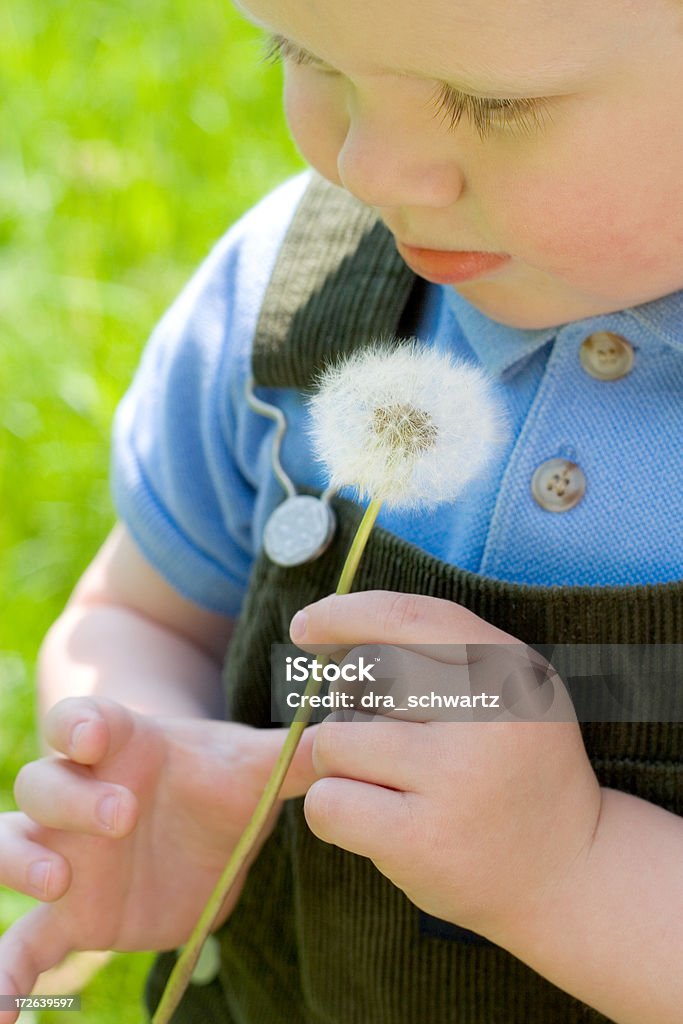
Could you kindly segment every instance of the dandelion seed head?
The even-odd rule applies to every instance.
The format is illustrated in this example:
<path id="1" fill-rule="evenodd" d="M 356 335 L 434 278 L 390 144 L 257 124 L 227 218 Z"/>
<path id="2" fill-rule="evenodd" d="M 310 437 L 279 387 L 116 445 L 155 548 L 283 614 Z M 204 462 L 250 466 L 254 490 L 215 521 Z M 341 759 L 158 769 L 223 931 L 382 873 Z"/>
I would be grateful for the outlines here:
<path id="1" fill-rule="evenodd" d="M 389 406 L 379 406 L 372 411 L 372 429 L 380 444 L 401 457 L 411 458 L 434 447 L 438 431 L 429 413 L 415 407 L 408 403 Z"/>
<path id="2" fill-rule="evenodd" d="M 333 487 L 355 487 L 362 499 L 375 498 L 395 507 L 426 507 L 455 498 L 470 481 L 481 474 L 504 438 L 504 418 L 490 382 L 479 369 L 413 341 L 399 344 L 380 341 L 329 366 L 320 377 L 318 391 L 309 401 L 313 447 L 317 458 L 325 464 Z"/>

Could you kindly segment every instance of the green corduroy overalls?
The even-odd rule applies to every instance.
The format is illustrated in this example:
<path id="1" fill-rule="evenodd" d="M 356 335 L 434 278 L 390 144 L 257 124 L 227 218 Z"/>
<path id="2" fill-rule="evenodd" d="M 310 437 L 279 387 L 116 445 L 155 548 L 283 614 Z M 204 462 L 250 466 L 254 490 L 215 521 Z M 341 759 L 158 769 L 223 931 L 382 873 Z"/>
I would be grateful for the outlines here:
<path id="1" fill-rule="evenodd" d="M 369 861 L 316 840 L 304 822 L 301 799 L 287 802 L 274 832 L 253 867 L 239 905 L 219 934 L 223 961 L 219 976 L 207 986 L 192 985 L 172 1020 L 186 1024 L 597 1024 L 608 1019 L 549 983 L 504 950 L 479 937 L 421 914 Z M 398 258 L 390 235 L 371 212 L 334 187 L 314 177 L 294 217 L 267 290 L 254 344 L 253 369 L 257 384 L 307 389 L 320 366 L 336 355 L 358 347 L 379 336 L 411 336 L 422 285 Z M 445 563 L 376 527 L 356 578 L 355 589 L 380 589 L 430 595 L 457 602 L 528 644 L 675 644 L 683 640 L 683 583 L 615 588 L 524 586 L 484 578 Z M 289 642 L 289 623 L 297 609 L 333 591 L 362 510 L 346 501 L 333 501 L 340 525 L 330 549 L 314 563 L 291 569 L 277 567 L 259 556 L 225 671 L 231 719 L 262 727 L 271 726 L 270 644 Z M 583 723 L 584 742 L 600 783 L 638 796 L 683 815 L 683 723 Z M 158 957 L 147 987 L 148 1006 L 155 1006 L 175 955 L 170 953 Z"/>

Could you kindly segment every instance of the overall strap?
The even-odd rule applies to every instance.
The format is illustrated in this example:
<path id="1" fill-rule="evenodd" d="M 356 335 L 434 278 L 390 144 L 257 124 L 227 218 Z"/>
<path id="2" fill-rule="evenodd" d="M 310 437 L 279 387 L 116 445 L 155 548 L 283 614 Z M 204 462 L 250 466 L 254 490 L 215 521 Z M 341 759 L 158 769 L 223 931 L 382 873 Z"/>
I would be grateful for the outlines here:
<path id="1" fill-rule="evenodd" d="M 252 361 L 254 380 L 263 386 L 309 388 L 319 370 L 332 357 L 364 346 L 372 339 L 412 334 L 409 312 L 425 285 L 407 267 L 397 252 L 391 235 L 374 212 L 337 187 L 314 175 L 295 213 L 282 246 L 266 292 L 255 334 Z"/>

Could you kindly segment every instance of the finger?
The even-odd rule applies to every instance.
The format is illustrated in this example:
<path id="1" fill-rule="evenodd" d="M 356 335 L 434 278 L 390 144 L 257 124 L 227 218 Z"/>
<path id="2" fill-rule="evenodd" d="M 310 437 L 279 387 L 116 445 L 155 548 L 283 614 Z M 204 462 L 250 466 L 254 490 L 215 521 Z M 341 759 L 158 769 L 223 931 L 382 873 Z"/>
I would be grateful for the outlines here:
<path id="1" fill-rule="evenodd" d="M 57 751 L 82 764 L 98 764 L 117 753 L 130 740 L 140 716 L 114 701 L 107 698 L 66 698 L 52 707 L 45 717 L 43 728 L 45 739 Z"/>
<path id="2" fill-rule="evenodd" d="M 118 838 L 128 835 L 135 826 L 138 814 L 138 800 L 129 789 L 113 783 L 96 780 L 88 768 L 55 756 L 32 762 L 22 767 L 15 781 L 14 794 L 19 808 L 33 820 L 46 827 L 91 835 Z"/>
<path id="3" fill-rule="evenodd" d="M 21 813 L 12 812 L 0 815 L 0 848 L 2 855 L 0 862 L 0 885 L 45 901 L 53 901 L 63 896 L 71 882 L 71 867 L 61 855 L 50 850 L 29 838 L 32 823 Z"/>
<path id="4" fill-rule="evenodd" d="M 283 799 L 287 799 L 303 796 L 309 788 L 319 777 L 313 764 L 312 753 L 313 745 L 319 726 L 310 726 L 304 729 L 283 783 L 280 794 Z M 284 729 L 277 729 L 261 730 L 260 734 L 263 743 L 269 751 L 269 758 L 266 763 L 269 775 L 282 749 L 288 730 Z M 265 777 L 263 782 L 265 786 Z"/>
<path id="5" fill-rule="evenodd" d="M 574 721 L 576 716 L 565 687 L 555 670 L 538 652 L 522 643 L 506 644 L 466 644 L 466 663 L 436 660 L 431 656 L 432 646 L 425 647 L 428 657 L 412 648 L 383 645 L 364 645 L 354 648 L 345 660 L 353 677 L 361 678 L 363 669 L 373 676 L 372 683 L 351 684 L 349 695 L 357 706 L 389 716 L 417 722 L 512 721 Z"/>
<path id="6" fill-rule="evenodd" d="M 55 925 L 54 915 L 50 907 L 40 906 L 32 910 L 13 925 L 0 939 L 0 994 L 7 996 L 28 996 L 32 992 L 39 974 L 61 963 L 72 948 L 62 929 Z M 17 1018 L 16 1011 L 0 1010 L 0 1024 L 12 1024 Z"/>
<path id="7" fill-rule="evenodd" d="M 499 698 L 499 706 L 502 710 L 498 715 L 498 720 L 535 722 L 576 722 L 576 712 L 564 683 L 552 665 L 532 648 L 519 644 L 511 646 L 483 645 L 477 649 L 481 657 L 472 666 L 473 689 L 481 691 L 485 689 Z"/>
<path id="8" fill-rule="evenodd" d="M 493 626 L 461 606 L 449 601 L 426 596 L 379 591 L 367 591 L 345 595 L 331 595 L 305 608 L 294 617 L 291 626 L 292 642 L 306 650 L 314 652 L 317 645 L 353 646 L 364 643 L 385 643 L 406 646 L 413 644 L 514 643 L 514 638 Z"/>
<path id="9" fill-rule="evenodd" d="M 457 650 L 465 653 L 465 663 L 450 663 L 432 658 L 409 648 L 381 644 L 369 645 L 365 644 L 354 648 L 341 663 L 339 680 L 330 687 L 330 694 L 346 694 L 345 706 L 374 714 L 415 722 L 424 722 L 436 720 L 457 721 L 469 721 L 472 717 L 470 668 L 464 646 L 457 644 Z M 442 653 L 441 646 L 437 646 L 437 653 Z M 424 649 L 431 652 L 431 646 Z"/>
<path id="10" fill-rule="evenodd" d="M 565 687 L 555 670 L 538 651 L 518 641 L 504 643 L 499 640 L 485 643 L 409 645 L 361 644 L 353 647 L 335 670 L 339 673 L 329 692 L 336 695 L 344 694 L 344 706 L 412 721 L 575 721 L 576 714 Z"/>
<path id="11" fill-rule="evenodd" d="M 304 803 L 305 817 L 312 832 L 323 841 L 376 861 L 384 861 L 390 856 L 392 848 L 400 848 L 406 843 L 413 843 L 410 831 L 412 794 L 394 791 L 348 779 L 326 778 L 315 783 L 309 790 Z"/>
<path id="12" fill-rule="evenodd" d="M 313 749 L 313 764 L 319 776 L 344 778 L 403 791 L 415 791 L 420 788 L 420 780 L 425 770 L 433 773 L 431 757 L 432 730 L 422 724 L 391 720 L 387 718 L 360 715 L 358 720 L 341 722 L 327 719 L 319 726 Z"/>

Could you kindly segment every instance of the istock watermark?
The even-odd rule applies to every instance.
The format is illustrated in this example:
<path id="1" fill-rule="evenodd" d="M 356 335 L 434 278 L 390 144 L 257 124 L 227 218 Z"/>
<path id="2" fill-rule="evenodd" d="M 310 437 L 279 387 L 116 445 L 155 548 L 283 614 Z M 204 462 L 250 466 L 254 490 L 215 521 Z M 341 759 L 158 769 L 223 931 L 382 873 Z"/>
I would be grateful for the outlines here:
<path id="1" fill-rule="evenodd" d="M 333 647 L 321 649 L 317 658 L 291 645 L 274 645 L 271 649 L 271 716 L 273 724 L 287 724 L 304 704 L 313 711 L 312 721 L 319 721 L 331 714 L 340 719 L 363 721 L 381 716 L 416 721 L 555 721 L 604 722 L 683 722 L 683 645 L 528 645 L 513 643 L 492 645 L 421 645 L 406 649 L 389 645 L 365 645 L 346 651 Z M 321 684 L 316 696 L 303 695 L 310 676 Z"/>
<path id="2" fill-rule="evenodd" d="M 374 670 L 378 659 L 374 659 L 371 663 L 367 664 L 361 655 L 357 664 L 351 662 L 338 665 L 333 662 L 323 664 L 309 656 L 301 656 L 297 657 L 285 656 L 285 674 L 287 682 L 305 682 L 311 677 L 320 682 L 335 683 L 340 681 L 349 682 L 375 682 Z"/>

